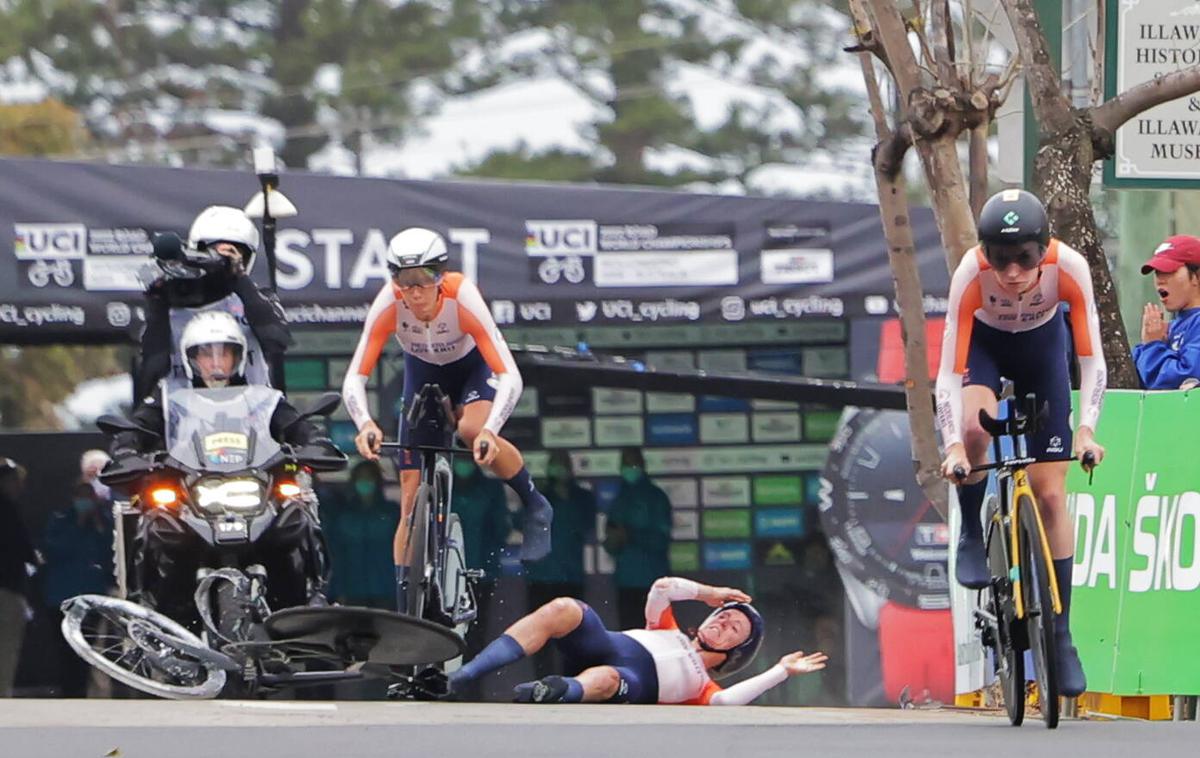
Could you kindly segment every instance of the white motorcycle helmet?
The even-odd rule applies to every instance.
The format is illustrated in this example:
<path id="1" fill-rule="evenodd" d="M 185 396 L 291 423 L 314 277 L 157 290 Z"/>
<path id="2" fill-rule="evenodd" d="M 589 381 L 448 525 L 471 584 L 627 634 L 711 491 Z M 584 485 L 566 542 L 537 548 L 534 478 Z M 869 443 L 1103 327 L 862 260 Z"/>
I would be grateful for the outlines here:
<path id="1" fill-rule="evenodd" d="M 399 232 L 390 240 L 386 255 L 387 265 L 390 273 L 394 276 L 401 270 L 415 268 L 429 268 L 436 274 L 442 273 L 448 261 L 448 253 L 446 243 L 440 234 L 429 229 L 413 227 Z"/>
<path id="2" fill-rule="evenodd" d="M 235 378 L 244 376 L 247 354 L 247 341 L 241 326 L 231 314 L 221 311 L 206 311 L 195 316 L 186 325 L 181 338 L 180 345 L 185 373 L 193 385 L 214 388 L 226 387 Z M 202 349 L 212 345 L 220 345 L 231 348 L 234 352 L 233 369 L 228 375 L 218 372 L 205 379 L 196 361 Z"/>
<path id="3" fill-rule="evenodd" d="M 244 268 L 247 274 L 251 273 L 260 239 L 259 232 L 253 221 L 240 209 L 227 206 L 210 206 L 202 211 L 195 219 L 189 232 L 188 245 L 191 249 L 202 250 L 209 245 L 219 242 L 226 242 L 234 244 L 242 251 Z"/>

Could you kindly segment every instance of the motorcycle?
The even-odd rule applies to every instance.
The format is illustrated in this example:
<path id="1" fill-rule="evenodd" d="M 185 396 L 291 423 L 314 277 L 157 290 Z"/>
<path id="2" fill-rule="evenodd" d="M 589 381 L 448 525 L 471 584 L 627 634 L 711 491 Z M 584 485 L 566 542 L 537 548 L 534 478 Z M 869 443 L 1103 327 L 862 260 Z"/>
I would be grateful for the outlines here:
<path id="1" fill-rule="evenodd" d="M 312 473 L 344 469 L 347 457 L 329 443 L 297 447 L 275 441 L 269 425 L 279 394 L 268 387 L 250 386 L 215 389 L 175 389 L 164 396 L 165 432 L 161 451 L 112 463 L 101 475 L 102 482 L 131 497 L 114 505 L 118 597 L 82 595 L 64 601 L 63 634 L 73 649 L 92 665 L 127 685 L 159 697 L 188 698 L 262 694 L 279 688 L 360 678 L 373 672 L 385 676 L 387 666 L 418 656 L 460 655 L 461 644 L 425 644 L 408 651 L 399 641 L 408 623 L 377 609 L 326 607 L 322 593 L 328 570 Z M 96 424 L 109 434 L 131 431 L 154 434 L 126 419 L 107 415 Z M 331 413 L 340 399 L 331 393 L 300 419 Z M 307 670 L 317 660 L 325 670 Z"/>

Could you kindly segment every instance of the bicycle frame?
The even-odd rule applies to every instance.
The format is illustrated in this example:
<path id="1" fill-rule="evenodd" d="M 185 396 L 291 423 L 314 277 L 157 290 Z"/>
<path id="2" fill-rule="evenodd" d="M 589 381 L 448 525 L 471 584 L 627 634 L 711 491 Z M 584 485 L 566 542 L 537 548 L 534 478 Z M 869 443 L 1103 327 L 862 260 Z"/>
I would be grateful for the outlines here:
<path id="1" fill-rule="evenodd" d="M 450 588 L 443 586 L 451 548 L 448 532 L 451 521 L 451 489 L 453 478 L 449 460 L 456 453 L 470 453 L 470 451 L 452 446 L 454 432 L 454 415 L 452 406 L 437 385 L 427 384 L 418 392 L 408 413 L 409 428 L 414 429 L 424 422 L 428 422 L 427 414 L 431 406 L 441 418 L 442 445 L 412 445 L 401 443 L 383 443 L 389 449 L 414 451 L 420 455 L 420 484 L 433 493 L 427 519 L 428 534 L 433 533 L 432 548 L 427 558 L 427 568 L 431 569 L 431 576 L 411 577 L 406 581 L 429 581 L 431 589 L 437 583 L 441 602 L 446 603 L 446 593 Z M 472 582 L 467 581 L 466 588 L 470 596 L 469 610 L 459 610 L 456 597 L 448 615 L 453 625 L 468 623 L 477 616 Z M 414 530 L 416 514 L 420 510 L 415 502 L 409 527 L 410 544 Z M 470 580 L 480 578 L 481 572 L 462 570 L 463 578 Z"/>
<path id="2" fill-rule="evenodd" d="M 980 414 L 981 425 L 992 434 L 993 457 L 994 463 L 972 468 L 972 472 L 996 469 L 999 493 L 998 508 L 992 517 L 999 527 L 1007 517 L 1009 521 L 1009 578 L 1012 583 L 1016 617 L 1023 620 L 1026 616 L 1022 589 L 1023 575 L 1020 558 L 1019 541 L 1021 514 L 1015 507 L 1021 495 L 1027 495 L 1035 505 L 1034 512 L 1041 550 L 1047 566 L 1053 566 L 1052 554 L 1037 499 L 1029 482 L 1026 467 L 1033 463 L 1074 459 L 1070 458 L 1041 460 L 1029 456 L 1026 436 L 1036 431 L 1045 412 L 1045 407 L 1035 412 L 1032 395 L 1027 398 L 1027 413 L 1021 414 L 1011 393 L 1011 386 L 1007 385 L 1002 397 L 1006 412 L 1004 421 L 991 420 L 981 409 Z M 1048 575 L 1051 591 L 1052 608 L 1055 614 L 1062 614 L 1061 596 L 1054 571 Z M 1001 441 L 1006 437 L 1012 440 L 1015 456 L 1003 455 Z"/>

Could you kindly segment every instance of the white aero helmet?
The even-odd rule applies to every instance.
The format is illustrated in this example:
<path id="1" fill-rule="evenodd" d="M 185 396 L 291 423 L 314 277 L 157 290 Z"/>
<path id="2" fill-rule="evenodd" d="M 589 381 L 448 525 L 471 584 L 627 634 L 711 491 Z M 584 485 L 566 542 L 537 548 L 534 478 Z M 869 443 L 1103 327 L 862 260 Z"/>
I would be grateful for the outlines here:
<path id="1" fill-rule="evenodd" d="M 247 273 L 251 271 L 260 239 L 259 232 L 253 221 L 240 209 L 227 206 L 209 206 L 196 217 L 189 232 L 188 243 L 189 247 L 199 250 L 218 242 L 226 242 L 236 244 L 242 249 L 244 267 Z"/>
<path id="2" fill-rule="evenodd" d="M 209 378 L 219 387 L 227 385 L 234 377 L 243 376 L 247 357 L 247 341 L 241 326 L 231 314 L 223 311 L 206 311 L 198 314 L 188 322 L 183 332 L 180 343 L 180 350 L 184 358 L 184 369 L 188 379 L 194 384 L 203 379 L 194 363 L 200 348 L 206 345 L 217 344 L 232 345 L 235 351 L 234 371 L 228 376 L 217 374 Z"/>
<path id="3" fill-rule="evenodd" d="M 390 240 L 386 255 L 389 272 L 393 275 L 404 269 L 415 268 L 432 268 L 438 273 L 445 269 L 448 259 L 447 245 L 441 235 L 431 230 L 413 226 L 400 232 Z"/>

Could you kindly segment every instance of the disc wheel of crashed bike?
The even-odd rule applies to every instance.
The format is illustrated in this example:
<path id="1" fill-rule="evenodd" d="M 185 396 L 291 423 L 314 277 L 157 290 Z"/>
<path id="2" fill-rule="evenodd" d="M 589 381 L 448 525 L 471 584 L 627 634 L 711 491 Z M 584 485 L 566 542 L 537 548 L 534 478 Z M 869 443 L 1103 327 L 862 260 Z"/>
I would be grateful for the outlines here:
<path id="1" fill-rule="evenodd" d="M 231 662 L 226 656 L 207 648 L 203 641 L 185 628 L 164 615 L 129 601 L 98 595 L 81 595 L 65 601 L 63 609 L 62 634 L 73 650 L 90 664 L 116 680 L 148 694 L 171 699 L 209 699 L 217 696 L 226 684 L 226 668 Z"/>
<path id="2" fill-rule="evenodd" d="M 1026 618 L 1026 626 L 1039 695 L 1039 705 L 1046 728 L 1056 728 L 1059 720 L 1059 691 L 1058 687 L 1053 604 L 1051 590 L 1049 569 L 1043 548 L 1034 502 L 1026 495 L 1020 495 L 1017 504 L 1020 514 L 1020 534 L 1023 589 Z"/>
<path id="3" fill-rule="evenodd" d="M 423 618 L 427 600 L 430 596 L 430 589 L 428 585 L 427 565 L 432 554 L 429 548 L 429 514 L 433 506 L 433 492 L 427 483 L 422 483 L 417 491 L 408 534 L 408 576 L 406 594 L 407 615 L 417 618 Z"/>
<path id="4" fill-rule="evenodd" d="M 1005 708 L 1012 726 L 1021 726 L 1025 711 L 1025 681 L 1023 649 L 1017 639 L 1020 622 L 1016 620 L 1012 594 L 1012 586 L 1009 580 L 1009 559 L 1005 524 L 1000 521 L 992 521 L 989 526 L 987 550 L 990 572 L 993 578 L 989 588 L 981 591 L 984 607 L 988 609 L 996 620 L 991 642 L 995 672 L 1000 682 Z"/>

